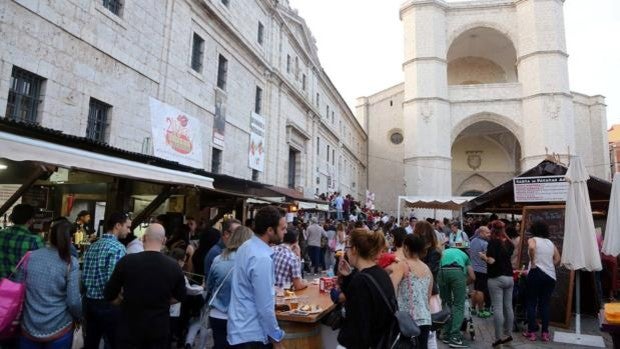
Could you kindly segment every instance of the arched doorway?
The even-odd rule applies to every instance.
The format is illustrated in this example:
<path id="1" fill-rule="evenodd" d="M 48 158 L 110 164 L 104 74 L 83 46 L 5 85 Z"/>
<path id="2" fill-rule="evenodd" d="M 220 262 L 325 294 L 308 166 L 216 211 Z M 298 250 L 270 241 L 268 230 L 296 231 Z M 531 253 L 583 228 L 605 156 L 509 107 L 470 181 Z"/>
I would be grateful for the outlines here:
<path id="1" fill-rule="evenodd" d="M 489 121 L 479 121 L 468 126 L 459 133 L 453 142 L 451 151 L 452 161 L 452 183 L 453 195 L 466 195 L 471 196 L 476 193 L 483 193 L 512 178 L 520 172 L 521 147 L 517 138 L 509 129 L 495 122 Z"/>
<path id="2" fill-rule="evenodd" d="M 476 27 L 461 33 L 451 44 L 447 56 L 448 65 L 447 69 L 448 85 L 468 85 L 477 84 L 510 83 L 519 81 L 516 66 L 516 51 L 512 42 L 507 36 L 495 29 L 484 27 Z"/>

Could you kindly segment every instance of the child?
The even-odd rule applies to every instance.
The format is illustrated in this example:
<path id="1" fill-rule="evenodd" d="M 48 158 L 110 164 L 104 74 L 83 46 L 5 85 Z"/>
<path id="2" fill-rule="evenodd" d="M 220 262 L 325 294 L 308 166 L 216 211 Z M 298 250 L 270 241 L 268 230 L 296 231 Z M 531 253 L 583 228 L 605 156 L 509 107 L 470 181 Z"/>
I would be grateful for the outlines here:
<path id="1" fill-rule="evenodd" d="M 170 345 L 174 339 L 177 343 L 177 347 L 182 347 L 184 343 L 181 339 L 183 330 L 180 325 L 181 302 L 170 305 L 170 325 L 171 327 Z M 179 248 L 175 248 L 170 251 L 169 255 L 176 260 L 180 267 L 183 268 L 185 261 L 185 251 Z M 189 280 L 185 276 L 185 282 L 187 295 L 202 295 L 204 288 L 200 285 L 190 285 Z"/>

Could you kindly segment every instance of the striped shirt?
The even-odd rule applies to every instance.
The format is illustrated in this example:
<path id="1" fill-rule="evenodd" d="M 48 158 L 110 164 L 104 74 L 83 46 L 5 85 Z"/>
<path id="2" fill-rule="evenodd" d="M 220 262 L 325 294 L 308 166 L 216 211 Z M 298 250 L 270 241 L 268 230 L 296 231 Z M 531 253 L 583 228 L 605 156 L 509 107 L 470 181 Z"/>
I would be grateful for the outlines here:
<path id="1" fill-rule="evenodd" d="M 0 231 L 0 278 L 8 277 L 14 270 L 17 264 L 27 251 L 37 250 L 44 247 L 44 242 L 40 236 L 29 231 L 25 226 L 16 225 Z"/>
<path id="2" fill-rule="evenodd" d="M 90 246 L 85 254 L 82 278 L 82 282 L 86 290 L 86 297 L 93 299 L 104 299 L 104 290 L 105 286 L 112 274 L 116 264 L 126 253 L 126 249 L 113 234 L 107 233 L 101 236 L 101 238 Z"/>
<path id="3" fill-rule="evenodd" d="M 293 279 L 297 278 L 301 278 L 301 264 L 300 260 L 287 245 L 282 244 L 274 247 L 274 254 L 273 258 L 274 262 L 275 280 L 275 287 L 283 287 L 284 284 L 291 284 Z"/>

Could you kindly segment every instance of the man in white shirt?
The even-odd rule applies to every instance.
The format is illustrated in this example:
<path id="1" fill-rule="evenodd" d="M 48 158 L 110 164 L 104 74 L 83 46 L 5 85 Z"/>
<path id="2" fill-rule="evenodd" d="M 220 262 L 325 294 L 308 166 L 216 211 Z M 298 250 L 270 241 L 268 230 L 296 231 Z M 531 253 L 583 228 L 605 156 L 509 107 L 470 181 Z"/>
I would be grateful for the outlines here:
<path id="1" fill-rule="evenodd" d="M 405 229 L 408 235 L 409 234 L 413 234 L 414 232 L 415 225 L 417 222 L 417 218 L 415 217 L 411 217 L 409 220 L 409 224 Z"/>

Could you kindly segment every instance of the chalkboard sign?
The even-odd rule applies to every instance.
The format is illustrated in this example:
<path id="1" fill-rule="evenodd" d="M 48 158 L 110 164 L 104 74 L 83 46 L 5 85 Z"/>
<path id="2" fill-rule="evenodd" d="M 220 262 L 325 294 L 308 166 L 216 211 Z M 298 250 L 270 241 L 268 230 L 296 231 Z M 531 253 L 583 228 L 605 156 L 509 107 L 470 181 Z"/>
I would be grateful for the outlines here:
<path id="1" fill-rule="evenodd" d="M 533 236 L 528 232 L 532 223 L 538 221 L 544 221 L 549 227 L 550 239 L 560 252 L 562 250 L 564 234 L 565 210 L 565 205 L 556 205 L 552 206 L 525 206 L 523 209 L 523 216 L 521 224 L 521 236 L 519 248 L 519 265 L 529 265 L 529 260 L 527 244 L 527 240 Z M 553 326 L 568 328 L 570 325 L 570 319 L 572 308 L 574 277 L 574 271 L 571 271 L 564 267 L 556 267 L 556 285 L 550 303 L 550 321 Z"/>

